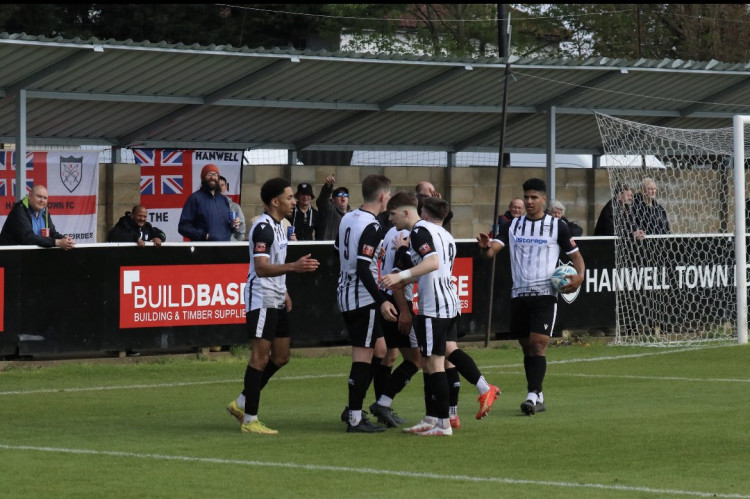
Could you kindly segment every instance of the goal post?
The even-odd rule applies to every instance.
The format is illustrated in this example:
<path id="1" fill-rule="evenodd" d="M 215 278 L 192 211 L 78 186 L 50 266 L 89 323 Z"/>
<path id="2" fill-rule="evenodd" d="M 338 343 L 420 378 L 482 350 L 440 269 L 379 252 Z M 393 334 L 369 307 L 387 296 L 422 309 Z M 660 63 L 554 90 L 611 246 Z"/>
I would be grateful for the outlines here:
<path id="1" fill-rule="evenodd" d="M 678 129 L 639 123 L 597 113 L 596 117 L 604 148 L 601 164 L 608 169 L 615 230 L 615 268 L 611 279 L 616 298 L 616 344 L 629 344 L 661 346 L 721 341 L 747 342 L 747 296 L 745 214 L 745 128 L 750 122 L 750 117 L 736 116 L 732 127 L 713 129 Z"/>
<path id="2" fill-rule="evenodd" d="M 735 115 L 733 119 L 733 143 L 734 153 L 733 157 L 735 168 L 734 180 L 735 198 L 743 202 L 735 202 L 735 245 L 736 275 L 737 331 L 739 344 L 747 344 L 748 340 L 747 319 L 747 247 L 745 234 L 747 230 L 746 223 L 746 202 L 744 166 L 745 162 L 745 125 L 750 123 L 750 116 Z"/>

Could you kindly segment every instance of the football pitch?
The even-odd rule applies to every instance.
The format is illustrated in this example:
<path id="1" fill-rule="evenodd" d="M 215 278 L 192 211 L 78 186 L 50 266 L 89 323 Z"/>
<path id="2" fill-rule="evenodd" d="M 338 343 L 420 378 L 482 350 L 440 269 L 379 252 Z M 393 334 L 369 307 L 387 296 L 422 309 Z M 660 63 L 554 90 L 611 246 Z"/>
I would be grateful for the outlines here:
<path id="1" fill-rule="evenodd" d="M 696 348 L 661 348 L 592 346 L 550 346 L 544 392 L 547 411 L 527 418 L 518 409 L 526 394 L 521 353 L 514 345 L 485 349 L 467 349 L 489 381 L 503 391 L 487 419 L 476 421 L 476 389 L 463 380 L 459 409 L 462 426 L 452 437 L 418 437 L 394 428 L 379 434 L 347 434 L 339 416 L 346 402 L 350 358 L 342 354 L 311 358 L 296 354 L 262 392 L 260 418 L 279 435 L 241 435 L 237 422 L 224 408 L 240 392 L 246 357 L 228 356 L 212 359 L 162 357 L 127 362 L 5 363 L 0 365 L 0 497 L 465 497 L 501 497 L 648 498 L 693 497 L 750 498 L 750 347 L 733 345 Z M 414 424 L 423 416 L 422 377 L 419 373 L 393 403 L 397 412 Z M 374 400 L 370 390 L 365 405 Z"/>

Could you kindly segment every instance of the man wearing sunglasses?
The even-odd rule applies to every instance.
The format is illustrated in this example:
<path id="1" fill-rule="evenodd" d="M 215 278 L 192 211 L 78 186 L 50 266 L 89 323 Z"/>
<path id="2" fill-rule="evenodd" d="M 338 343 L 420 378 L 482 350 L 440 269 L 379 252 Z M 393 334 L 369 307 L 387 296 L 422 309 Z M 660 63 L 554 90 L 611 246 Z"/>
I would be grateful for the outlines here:
<path id="1" fill-rule="evenodd" d="M 332 174 L 326 178 L 326 184 L 321 188 L 320 195 L 316 201 L 316 204 L 320 215 L 316 231 L 316 240 L 335 240 L 337 236 L 340 223 L 343 216 L 352 209 L 349 205 L 349 190 L 345 187 L 333 188 L 335 183 L 335 174 Z"/>

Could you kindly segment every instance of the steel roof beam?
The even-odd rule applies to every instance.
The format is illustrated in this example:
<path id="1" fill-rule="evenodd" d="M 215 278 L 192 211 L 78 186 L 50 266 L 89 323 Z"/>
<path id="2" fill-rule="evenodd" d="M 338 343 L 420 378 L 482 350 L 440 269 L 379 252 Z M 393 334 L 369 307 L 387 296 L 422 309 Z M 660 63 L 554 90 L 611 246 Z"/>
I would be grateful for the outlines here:
<path id="1" fill-rule="evenodd" d="M 427 79 L 377 103 L 377 111 L 385 111 L 391 109 L 400 102 L 413 96 L 426 89 L 441 83 L 447 79 L 452 78 L 458 73 L 468 71 L 465 67 L 457 68 L 455 67 Z M 370 115 L 371 111 L 365 111 L 345 118 L 305 137 L 294 141 L 296 151 L 310 146 L 334 132 L 362 120 Z"/>
<path id="2" fill-rule="evenodd" d="M 618 76 L 622 76 L 622 72 L 613 70 L 586 81 L 569 90 L 563 92 L 537 105 L 535 109 L 539 112 L 547 112 L 551 106 L 559 106 L 567 100 L 571 99 L 591 90 L 597 86 L 613 79 Z"/>
<path id="3" fill-rule="evenodd" d="M 170 112 L 146 125 L 132 131 L 121 137 L 118 141 L 118 145 L 124 146 L 129 144 L 143 134 L 152 134 L 165 127 L 170 125 L 186 115 L 201 109 L 207 106 L 213 105 L 219 100 L 227 95 L 230 95 L 252 83 L 280 71 L 284 67 L 292 62 L 288 60 L 282 59 L 273 62 L 207 95 L 202 98 L 202 104 L 194 105 L 187 105 Z"/>
<path id="4" fill-rule="evenodd" d="M 3 98 L 16 93 L 18 90 L 25 89 L 36 82 L 53 74 L 61 69 L 66 68 L 81 59 L 96 53 L 90 50 L 77 50 L 71 54 L 57 61 L 10 85 L 4 89 L 5 94 Z"/>

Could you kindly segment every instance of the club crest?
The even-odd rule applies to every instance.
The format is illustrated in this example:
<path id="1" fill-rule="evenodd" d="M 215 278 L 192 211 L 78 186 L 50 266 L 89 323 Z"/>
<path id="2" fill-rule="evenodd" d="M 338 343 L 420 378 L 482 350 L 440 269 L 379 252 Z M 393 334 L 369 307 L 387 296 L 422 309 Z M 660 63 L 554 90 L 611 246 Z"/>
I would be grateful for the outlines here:
<path id="1" fill-rule="evenodd" d="M 82 179 L 83 161 L 83 157 L 74 157 L 72 156 L 66 157 L 60 156 L 60 177 L 62 182 L 69 192 L 73 193 L 79 185 Z"/>

